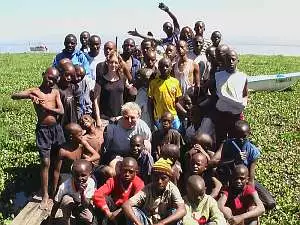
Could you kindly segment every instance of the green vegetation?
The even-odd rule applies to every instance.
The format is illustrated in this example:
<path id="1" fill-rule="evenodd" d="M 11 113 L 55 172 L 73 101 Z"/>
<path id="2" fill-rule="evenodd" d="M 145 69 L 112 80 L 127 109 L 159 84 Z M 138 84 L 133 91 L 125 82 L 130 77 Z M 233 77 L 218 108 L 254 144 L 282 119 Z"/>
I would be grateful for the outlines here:
<path id="1" fill-rule="evenodd" d="M 299 224 L 300 216 L 300 127 L 300 81 L 290 89 L 284 92 L 271 92 L 251 93 L 248 107 L 245 114 L 252 128 L 252 134 L 251 139 L 262 149 L 262 156 L 258 163 L 257 174 L 257 179 L 273 193 L 277 201 L 277 209 L 265 214 L 262 219 L 262 224 L 266 225 L 273 224 Z M 10 96 L 12 92 L 39 85 L 41 80 L 41 74 L 45 68 L 51 64 L 54 55 L 48 54 L 1 54 L 0 59 L 0 144 L 0 191 L 1 195 L 0 208 L 0 222 L 9 217 L 10 199 L 14 199 L 14 193 L 23 190 L 28 193 L 39 187 L 38 153 L 35 149 L 35 116 L 33 107 L 30 101 L 11 101 Z M 245 55 L 240 57 L 239 69 L 250 75 L 283 73 L 300 71 L 300 57 L 264 56 Z"/>

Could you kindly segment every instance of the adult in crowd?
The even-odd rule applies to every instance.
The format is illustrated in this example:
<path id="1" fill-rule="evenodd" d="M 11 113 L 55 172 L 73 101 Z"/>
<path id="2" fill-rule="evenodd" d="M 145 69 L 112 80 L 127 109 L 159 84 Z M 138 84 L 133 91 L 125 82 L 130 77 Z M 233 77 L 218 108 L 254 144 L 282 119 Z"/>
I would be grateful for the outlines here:
<path id="1" fill-rule="evenodd" d="M 83 31 L 80 35 L 80 40 L 81 46 L 80 50 L 85 53 L 89 52 L 89 46 L 88 41 L 89 43 L 90 33 L 87 31 Z"/>

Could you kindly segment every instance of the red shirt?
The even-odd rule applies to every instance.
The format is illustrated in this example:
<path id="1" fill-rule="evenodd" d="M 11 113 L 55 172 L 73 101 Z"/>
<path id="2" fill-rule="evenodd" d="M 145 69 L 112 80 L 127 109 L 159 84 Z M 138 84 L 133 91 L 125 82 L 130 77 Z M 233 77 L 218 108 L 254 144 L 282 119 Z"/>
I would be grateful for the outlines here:
<path id="1" fill-rule="evenodd" d="M 227 187 L 225 187 L 222 191 L 221 189 L 221 193 L 225 194 L 228 198 L 226 203 L 225 205 L 231 209 L 234 216 L 235 215 L 239 215 L 244 213 L 248 211 L 249 207 L 253 205 L 254 203 L 253 199 L 253 195 L 256 191 L 254 187 L 250 185 L 245 185 L 243 192 L 236 196 L 231 193 L 229 188 Z"/>
<path id="2" fill-rule="evenodd" d="M 93 201 L 96 206 L 97 207 L 103 210 L 106 214 L 110 211 L 106 202 L 105 196 L 106 196 L 110 195 L 114 201 L 115 205 L 119 207 L 124 203 L 131 197 L 141 190 L 144 186 L 144 182 L 137 176 L 135 176 L 133 180 L 129 185 L 127 189 L 125 189 L 120 181 L 118 176 L 115 177 L 111 178 L 109 178 L 106 182 L 106 183 L 97 190 L 96 190 L 94 194 Z"/>

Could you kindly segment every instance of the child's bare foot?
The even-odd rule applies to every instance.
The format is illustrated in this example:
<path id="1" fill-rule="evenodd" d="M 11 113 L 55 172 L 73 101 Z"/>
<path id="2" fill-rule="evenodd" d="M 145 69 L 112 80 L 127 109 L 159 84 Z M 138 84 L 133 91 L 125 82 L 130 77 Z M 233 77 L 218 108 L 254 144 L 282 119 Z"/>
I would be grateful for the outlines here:
<path id="1" fill-rule="evenodd" d="M 49 209 L 48 208 L 48 204 L 49 196 L 48 195 L 44 195 L 40 204 L 40 209 L 45 210 Z"/>

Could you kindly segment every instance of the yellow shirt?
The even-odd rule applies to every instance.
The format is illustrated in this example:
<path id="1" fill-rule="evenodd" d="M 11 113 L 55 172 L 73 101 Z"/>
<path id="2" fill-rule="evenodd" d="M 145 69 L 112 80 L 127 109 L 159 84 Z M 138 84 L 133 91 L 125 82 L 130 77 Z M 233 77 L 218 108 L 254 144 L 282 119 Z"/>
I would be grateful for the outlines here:
<path id="1" fill-rule="evenodd" d="M 158 77 L 151 81 L 149 87 L 148 92 L 148 96 L 153 100 L 154 104 L 154 119 L 156 120 L 160 119 L 162 115 L 166 112 L 170 112 L 174 116 L 178 115 L 177 114 L 175 106 L 175 102 L 177 98 L 181 96 L 182 94 L 180 87 L 179 82 L 176 78 L 170 76 L 166 79 L 162 79 Z"/>

